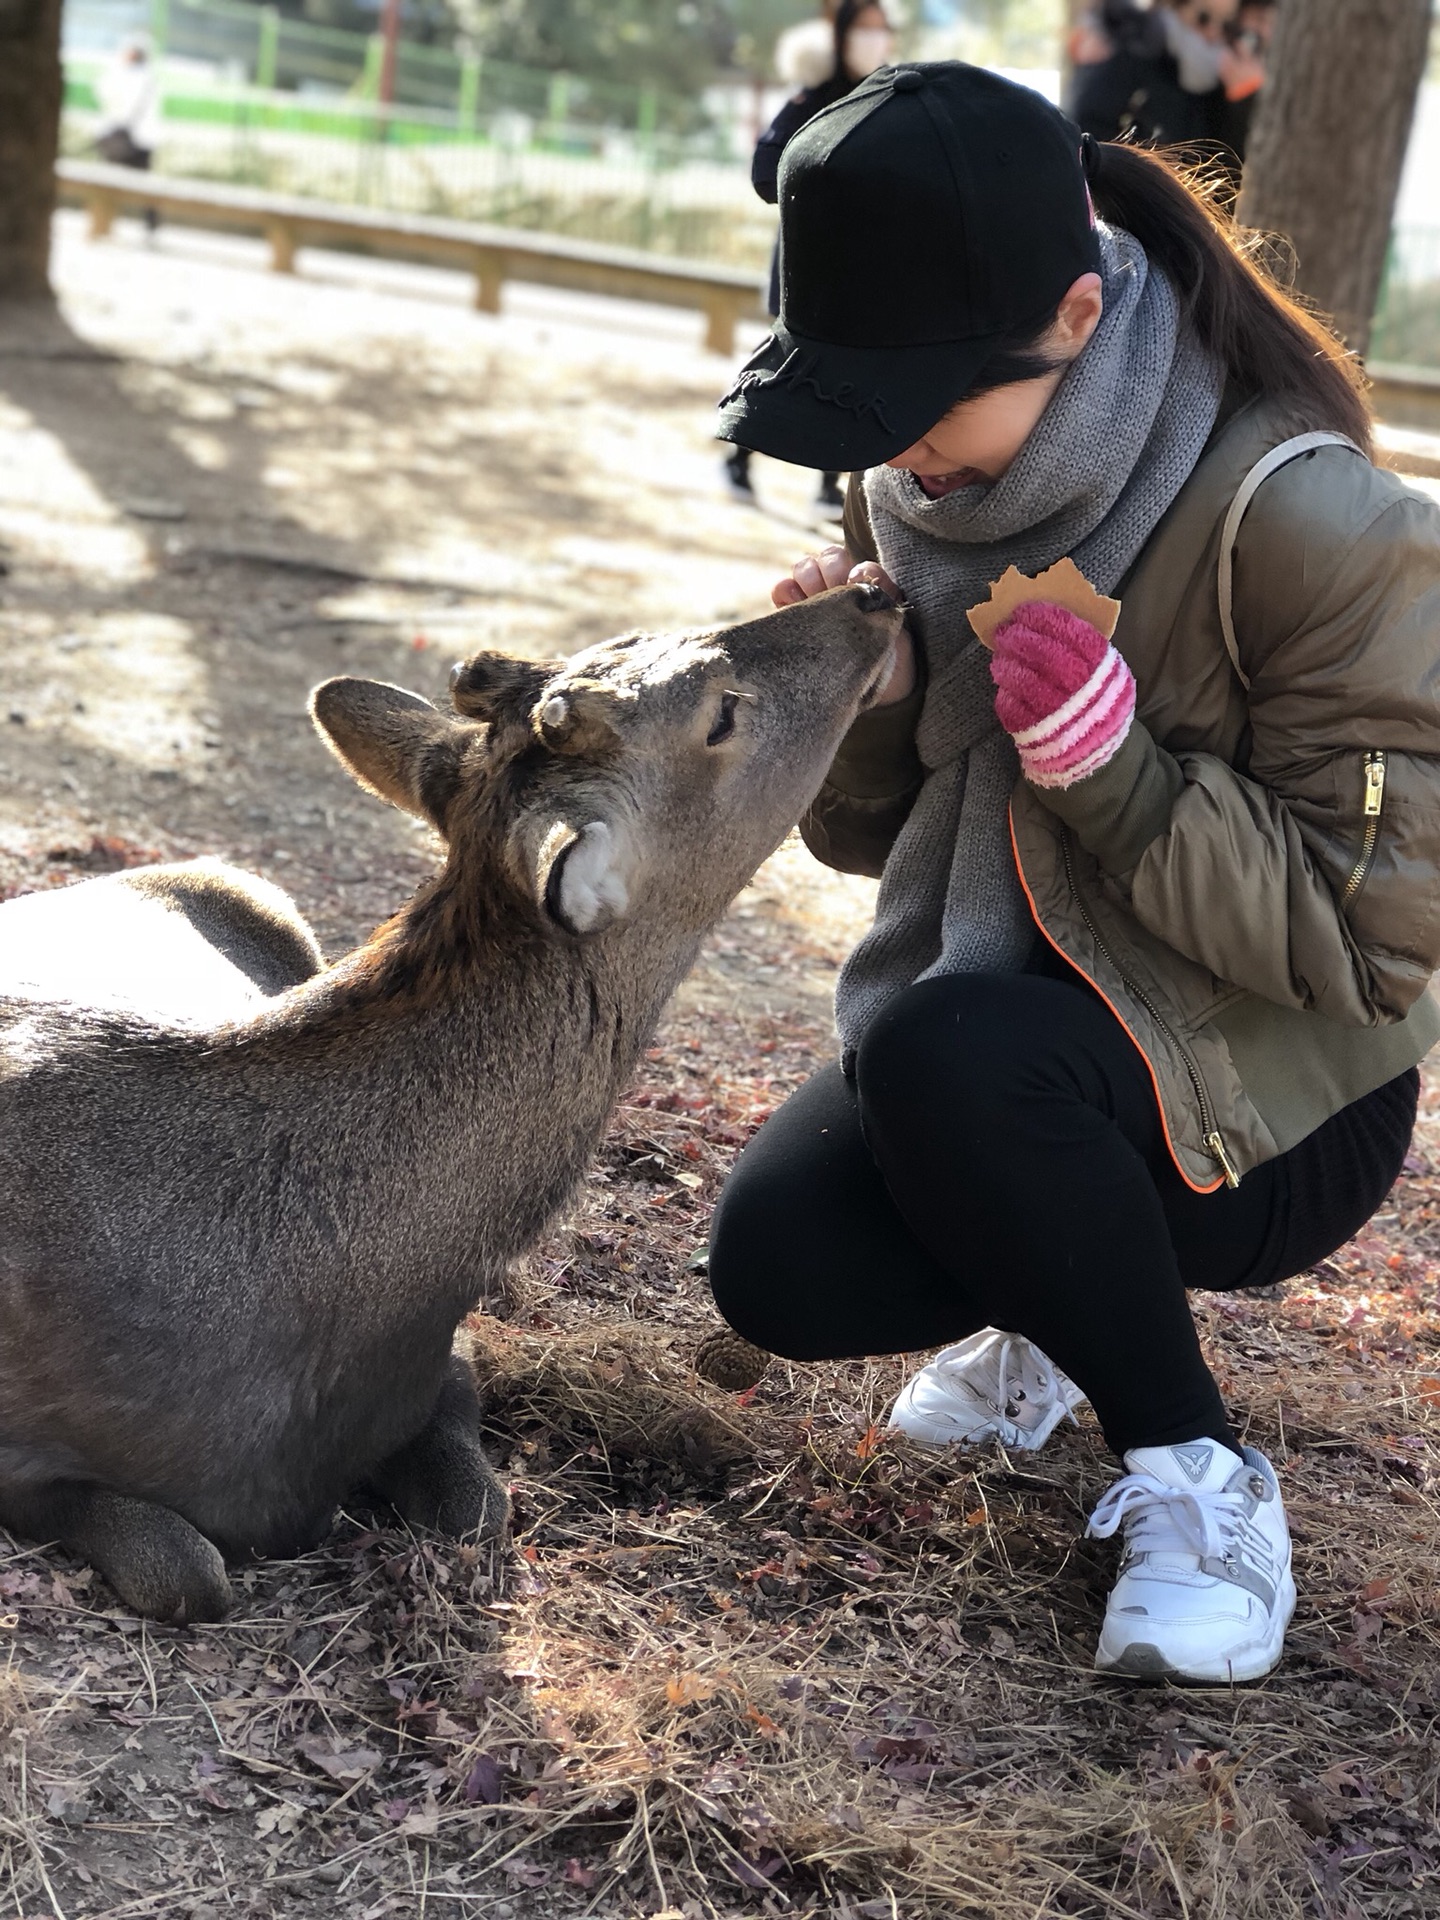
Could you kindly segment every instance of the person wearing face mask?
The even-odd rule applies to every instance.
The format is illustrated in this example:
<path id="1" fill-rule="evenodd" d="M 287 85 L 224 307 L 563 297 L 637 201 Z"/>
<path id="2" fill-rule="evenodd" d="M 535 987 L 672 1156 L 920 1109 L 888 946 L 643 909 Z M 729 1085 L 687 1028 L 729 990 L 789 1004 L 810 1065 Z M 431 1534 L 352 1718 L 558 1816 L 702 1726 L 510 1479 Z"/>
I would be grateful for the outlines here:
<path id="1" fill-rule="evenodd" d="M 762 200 L 776 204 L 779 161 L 787 143 L 810 118 L 849 93 L 861 81 L 885 65 L 893 54 L 894 36 L 882 6 L 862 0 L 841 0 L 831 11 L 783 35 L 776 52 L 780 77 L 798 88 L 757 142 L 752 165 L 752 184 Z M 749 449 L 736 446 L 724 460 L 723 469 L 731 491 L 740 499 L 753 499 Z M 817 503 L 827 515 L 839 516 L 844 504 L 839 471 L 823 471 Z M 779 310 L 778 243 L 771 264 L 768 310 L 773 315 Z"/>
<path id="2" fill-rule="evenodd" d="M 1082 12 L 1069 38 L 1071 70 L 1065 108 L 1073 120 L 1095 138 L 1113 140 L 1148 125 L 1147 105 L 1168 53 L 1158 10 L 1131 0 L 1098 0 Z"/>
<path id="3" fill-rule="evenodd" d="M 1160 145 L 1209 145 L 1217 141 L 1225 99 L 1223 76 L 1228 60 L 1227 32 L 1237 12 L 1238 0 L 1158 0 L 1154 10 L 1167 50 L 1137 129 L 1139 136 Z"/>
<path id="4" fill-rule="evenodd" d="M 720 403 L 720 437 L 787 460 L 850 472 L 844 543 L 801 561 L 771 595 L 782 606 L 856 579 L 872 581 L 910 610 L 884 682 L 844 739 L 801 832 L 830 866 L 880 877 L 874 924 L 844 964 L 835 995 L 841 1054 L 770 1117 L 730 1173 L 713 1221 L 708 1272 L 720 1313 L 745 1340 L 800 1361 L 944 1348 L 902 1387 L 890 1420 L 919 1443 L 1039 1448 L 1083 1396 L 1123 1469 L 1091 1513 L 1090 1534 L 1125 1543 L 1095 1653 L 1104 1672 L 1220 1684 L 1257 1679 L 1277 1664 L 1297 1594 L 1280 1476 L 1245 1432 L 1265 1416 L 1227 1407 L 1199 1344 L 1186 1291 L 1263 1287 L 1316 1266 L 1370 1219 L 1402 1168 L 1416 1113 L 1419 1063 L 1440 1036 L 1430 982 L 1440 958 L 1440 743 L 1434 640 L 1440 628 L 1440 509 L 1375 464 L 1361 372 L 1333 334 L 1258 268 L 1239 236 L 1159 154 L 1092 139 L 1036 94 L 961 62 L 886 68 L 803 127 L 780 164 L 781 295 L 776 326 Z M 1011 568 L 1021 585 L 989 619 L 979 610 Z M 1072 586 L 1039 578 L 1068 560 Z"/>

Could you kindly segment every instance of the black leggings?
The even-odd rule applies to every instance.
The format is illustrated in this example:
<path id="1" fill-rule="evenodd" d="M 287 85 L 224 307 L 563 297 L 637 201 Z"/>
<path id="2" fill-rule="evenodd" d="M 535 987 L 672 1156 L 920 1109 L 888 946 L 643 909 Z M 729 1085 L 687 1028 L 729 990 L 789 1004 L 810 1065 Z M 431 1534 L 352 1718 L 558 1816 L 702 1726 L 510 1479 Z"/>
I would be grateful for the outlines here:
<path id="1" fill-rule="evenodd" d="M 853 1081 L 829 1067 L 798 1091 L 747 1146 L 721 1196 L 711 1233 L 710 1278 L 721 1313 L 738 1332 L 765 1348 L 801 1361 L 907 1351 L 955 1341 L 989 1323 L 1032 1339 L 1083 1388 L 1116 1452 L 1210 1436 L 1234 1446 L 1225 1408 L 1201 1354 L 1185 1290 L 1258 1287 L 1305 1270 L 1343 1244 L 1376 1210 L 1401 1169 L 1415 1118 L 1419 1078 L 1414 1069 L 1344 1110 L 1288 1153 L 1249 1172 L 1238 1188 L 1197 1194 L 1171 1162 L 1146 1064 L 1111 1013 L 1085 985 L 1026 974 L 939 978 L 907 988 L 874 1021 L 860 1049 Z"/>

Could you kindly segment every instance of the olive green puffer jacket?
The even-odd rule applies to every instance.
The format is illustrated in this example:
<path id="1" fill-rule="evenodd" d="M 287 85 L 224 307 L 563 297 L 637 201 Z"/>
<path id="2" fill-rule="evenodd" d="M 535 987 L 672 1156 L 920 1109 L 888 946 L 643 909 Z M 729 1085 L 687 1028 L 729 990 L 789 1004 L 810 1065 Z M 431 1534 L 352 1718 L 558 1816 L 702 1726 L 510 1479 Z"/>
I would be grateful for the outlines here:
<path id="1" fill-rule="evenodd" d="M 1323 446 L 1274 471 L 1254 493 L 1233 547 L 1233 617 L 1239 672 L 1227 652 L 1217 586 L 1223 525 L 1240 484 L 1262 456 L 1292 432 L 1259 401 L 1223 416 L 1196 468 L 1118 591 L 1123 607 L 1114 641 L 1137 678 L 1137 720 L 1116 758 L 1067 790 L 1017 786 L 1010 809 L 1014 857 L 1041 933 L 1099 989 L 1148 1061 L 1177 1168 L 1193 1187 L 1208 1190 L 1294 1145 L 1333 1113 L 1418 1062 L 1440 1036 L 1440 1013 L 1426 988 L 1440 961 L 1440 509 L 1347 447 Z M 912 742 L 924 692 L 860 718 L 801 828 L 812 852 L 840 869 L 877 874 L 917 794 L 921 768 Z M 859 488 L 852 486 L 846 541 L 857 558 L 876 558 Z"/>

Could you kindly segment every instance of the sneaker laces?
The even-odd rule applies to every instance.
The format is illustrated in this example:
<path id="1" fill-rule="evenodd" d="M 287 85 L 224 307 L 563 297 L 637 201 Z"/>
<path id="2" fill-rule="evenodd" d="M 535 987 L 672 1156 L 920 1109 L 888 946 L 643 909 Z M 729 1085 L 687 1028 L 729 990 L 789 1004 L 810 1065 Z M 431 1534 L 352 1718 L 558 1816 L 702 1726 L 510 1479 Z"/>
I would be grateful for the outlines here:
<path id="1" fill-rule="evenodd" d="M 1024 1358 L 1035 1350 L 1027 1339 L 1006 1334 L 1000 1337 L 992 1392 L 988 1378 L 989 1368 L 983 1365 L 991 1356 L 966 1355 L 935 1362 L 938 1373 L 951 1374 L 990 1408 L 996 1437 L 1009 1446 L 1018 1444 L 1017 1436 L 1024 1436 L 1039 1426 L 1062 1397 L 1055 1369 L 1043 1370 L 1033 1366 L 1027 1379 Z M 1073 1424 L 1080 1424 L 1072 1408 L 1064 1407 Z M 1028 1420 L 1021 1418 L 1022 1410 L 1033 1416 Z"/>
<path id="2" fill-rule="evenodd" d="M 1123 1476 L 1108 1489 L 1090 1516 L 1086 1535 L 1098 1539 L 1110 1538 L 1124 1526 L 1128 1555 L 1190 1553 L 1203 1561 L 1226 1560 L 1239 1556 L 1267 1567 L 1271 1558 L 1264 1537 L 1250 1524 L 1244 1493 L 1227 1489 L 1208 1491 L 1170 1487 L 1146 1472 Z"/>

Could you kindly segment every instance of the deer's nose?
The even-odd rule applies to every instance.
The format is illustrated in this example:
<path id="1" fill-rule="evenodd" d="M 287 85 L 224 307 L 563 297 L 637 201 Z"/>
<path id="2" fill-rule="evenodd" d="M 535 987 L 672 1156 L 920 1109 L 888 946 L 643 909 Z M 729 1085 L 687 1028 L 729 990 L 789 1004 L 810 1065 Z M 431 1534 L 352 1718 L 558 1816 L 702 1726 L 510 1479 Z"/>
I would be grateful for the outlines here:
<path id="1" fill-rule="evenodd" d="M 898 603 L 890 593 L 873 579 L 855 583 L 855 591 L 858 604 L 863 611 L 869 613 L 892 611 L 897 607 Z"/>

